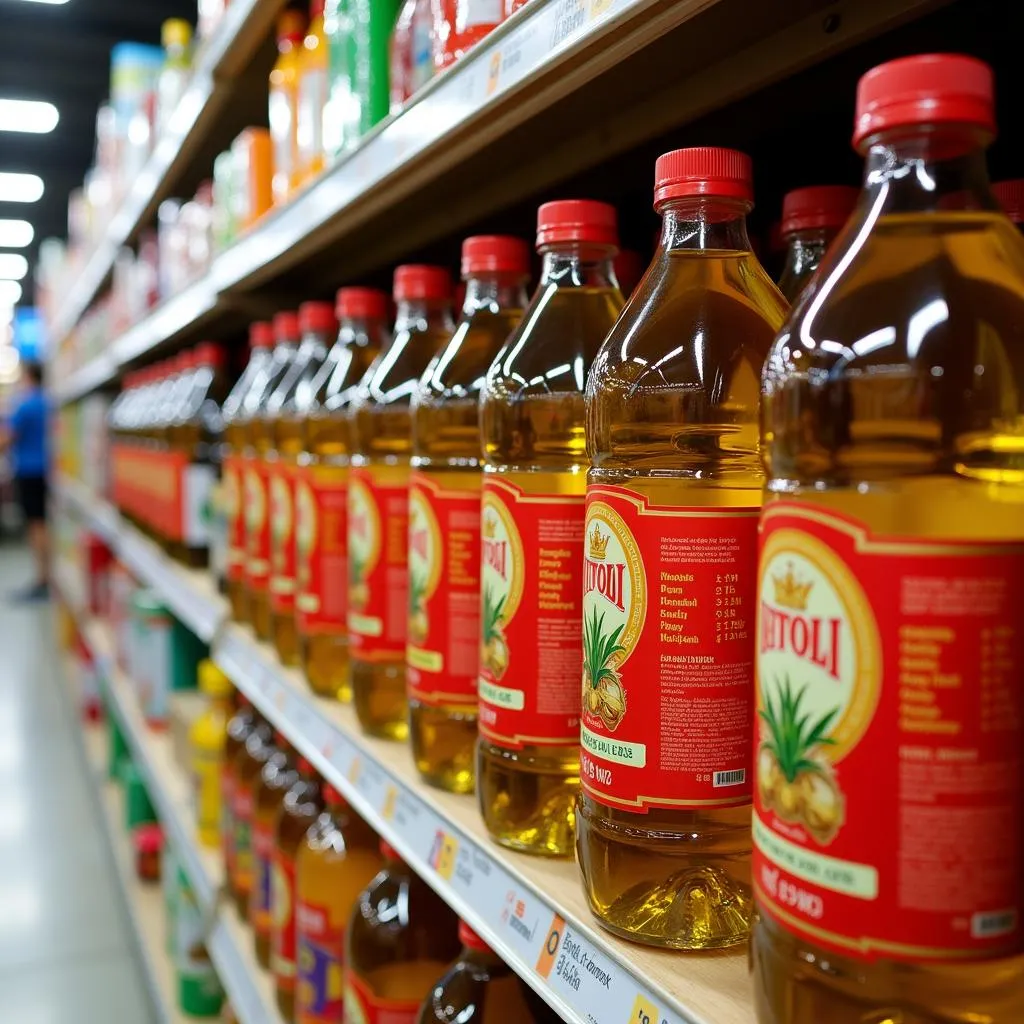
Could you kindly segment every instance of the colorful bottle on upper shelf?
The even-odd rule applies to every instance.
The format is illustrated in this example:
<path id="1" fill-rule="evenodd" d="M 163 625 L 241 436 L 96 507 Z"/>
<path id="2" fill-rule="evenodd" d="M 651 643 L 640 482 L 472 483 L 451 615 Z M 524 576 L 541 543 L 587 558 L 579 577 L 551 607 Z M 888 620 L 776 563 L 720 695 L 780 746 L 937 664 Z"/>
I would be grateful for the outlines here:
<path id="1" fill-rule="evenodd" d="M 395 850 L 382 840 L 379 848 L 384 859 L 383 868 L 360 895 L 352 911 L 346 939 L 344 998 L 346 1020 L 377 1021 L 384 1017 L 395 1024 L 415 1024 L 423 1000 L 459 950 L 458 920 L 452 909 L 403 862 Z"/>
<path id="2" fill-rule="evenodd" d="M 272 358 L 254 385 L 254 390 L 244 424 L 246 441 L 243 495 L 246 523 L 246 578 L 247 596 L 243 606 L 259 639 L 272 640 L 272 620 L 270 598 L 271 545 L 273 524 L 270 484 L 277 463 L 277 454 L 274 445 L 274 419 L 269 413 L 269 402 L 294 361 L 298 350 L 299 330 L 297 313 L 284 312 L 276 315 L 273 321 L 275 340 Z"/>
<path id="3" fill-rule="evenodd" d="M 505 16 L 503 0 L 434 0 L 435 34 L 434 61 L 437 71 L 445 70 L 463 56 L 503 21 Z"/>
<path id="4" fill-rule="evenodd" d="M 411 746 L 417 767 L 426 782 L 457 792 L 474 791 L 479 646 L 481 521 L 480 506 L 483 473 L 481 468 L 478 398 L 488 368 L 522 316 L 527 300 L 524 286 L 529 272 L 529 247 L 521 240 L 505 236 L 476 236 L 463 241 L 461 273 L 467 285 L 461 318 L 453 336 L 429 364 L 412 403 L 413 450 L 409 513 L 409 612 L 406 661 Z"/>
<path id="5" fill-rule="evenodd" d="M 295 1005 L 295 1024 L 334 1024 L 345 1019 L 343 992 L 346 933 L 353 908 L 360 894 L 379 873 L 382 863 L 377 835 L 351 810 L 333 787 L 324 783 L 322 790 L 325 809 L 307 831 L 296 856 L 296 940 L 298 976 Z"/>
<path id="6" fill-rule="evenodd" d="M 302 438 L 296 473 L 296 578 L 295 621 L 299 644 L 299 661 L 311 689 L 319 695 L 346 701 L 352 699 L 348 650 L 348 532 L 347 499 L 350 447 L 349 407 L 366 372 L 388 339 L 387 328 L 388 296 L 374 289 L 351 287 L 338 290 L 335 310 L 339 323 L 338 337 L 308 388 L 310 397 L 301 420 Z"/>
<path id="7" fill-rule="evenodd" d="M 757 528 L 764 478 L 759 453 L 760 370 L 789 307 L 751 251 L 745 224 L 754 199 L 749 157 L 733 150 L 705 147 L 673 151 L 657 159 L 654 206 L 663 219 L 661 241 L 652 264 L 598 353 L 587 384 L 587 444 L 592 466 L 588 475 L 583 594 L 583 657 L 581 783 L 577 817 L 577 855 L 591 909 L 604 927 L 634 941 L 671 948 L 704 949 L 734 945 L 747 937 L 750 908 L 750 755 L 754 700 Z"/>
<path id="8" fill-rule="evenodd" d="M 269 586 L 272 637 L 280 659 L 286 665 L 297 665 L 299 661 L 299 642 L 295 617 L 297 524 L 296 485 L 299 460 L 303 442 L 303 424 L 313 395 L 312 388 L 336 334 L 337 324 L 332 304 L 323 302 L 308 302 L 301 305 L 298 312 L 300 343 L 295 357 L 268 402 L 266 414 L 272 425 L 273 449 L 274 455 L 269 482 L 271 559 Z"/>
<path id="9" fill-rule="evenodd" d="M 786 247 L 784 266 L 778 281 L 779 289 L 790 303 L 795 303 L 822 260 L 829 246 L 847 221 L 857 202 L 860 190 L 849 186 L 812 186 L 791 191 L 784 196 L 780 230 Z"/>
<path id="10" fill-rule="evenodd" d="M 988 187 L 985 152 L 996 131 L 991 68 L 972 57 L 944 54 L 901 58 L 870 70 L 859 82 L 853 145 L 865 157 L 864 192 L 853 220 L 827 255 L 773 345 L 762 375 L 762 445 L 768 483 L 760 531 L 753 873 L 757 913 L 751 950 L 756 1015 L 760 1024 L 860 1024 L 864 1021 L 1013 1023 L 1024 1019 L 1024 757 L 1024 426 L 1024 242 Z"/>
<path id="11" fill-rule="evenodd" d="M 395 270 L 394 295 L 397 307 L 393 338 L 371 365 L 350 407 L 351 461 L 348 489 L 349 648 L 354 706 L 362 729 L 370 735 L 402 740 L 408 736 L 405 668 L 408 603 L 408 537 L 409 481 L 412 436 L 411 399 L 431 359 L 448 342 L 454 330 L 451 309 L 451 281 L 447 271 L 437 266 L 405 265 Z"/>
<path id="12" fill-rule="evenodd" d="M 324 165 L 324 117 L 328 86 L 329 55 L 329 43 L 325 33 L 324 0 L 311 0 L 309 26 L 303 42 L 298 75 L 296 106 L 297 119 L 296 130 L 296 164 L 291 177 L 291 189 L 297 188 L 320 173 Z"/>
<path id="13" fill-rule="evenodd" d="M 269 121 L 274 157 L 272 188 L 273 201 L 276 206 L 286 202 L 292 185 L 292 179 L 298 168 L 298 93 L 307 23 L 304 14 L 295 10 L 286 10 L 278 17 L 277 28 L 278 57 L 270 75 L 269 98 Z"/>

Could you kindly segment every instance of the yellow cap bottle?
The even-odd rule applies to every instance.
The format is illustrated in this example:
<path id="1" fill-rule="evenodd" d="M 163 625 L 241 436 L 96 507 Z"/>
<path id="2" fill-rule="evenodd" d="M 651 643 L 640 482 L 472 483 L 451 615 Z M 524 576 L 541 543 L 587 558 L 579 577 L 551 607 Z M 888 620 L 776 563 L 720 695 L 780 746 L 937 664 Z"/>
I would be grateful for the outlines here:
<path id="1" fill-rule="evenodd" d="M 210 660 L 202 660 L 198 669 L 199 689 L 208 699 L 207 707 L 192 725 L 189 735 L 193 775 L 195 780 L 197 828 L 202 845 L 217 848 L 220 841 L 221 802 L 221 781 L 228 722 L 232 716 L 234 688 L 227 676 Z"/>

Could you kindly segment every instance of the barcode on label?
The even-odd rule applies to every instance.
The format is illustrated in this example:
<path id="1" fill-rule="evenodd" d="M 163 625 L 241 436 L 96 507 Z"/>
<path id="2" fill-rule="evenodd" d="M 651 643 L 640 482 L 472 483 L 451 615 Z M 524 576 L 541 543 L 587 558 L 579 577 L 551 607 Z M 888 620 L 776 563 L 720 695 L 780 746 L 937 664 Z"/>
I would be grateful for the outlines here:
<path id="1" fill-rule="evenodd" d="M 971 934 L 973 938 L 990 938 L 1011 932 L 1015 929 L 1017 922 L 1017 912 L 1013 909 L 1005 909 L 1005 910 L 977 913 L 971 917 Z"/>
<path id="2" fill-rule="evenodd" d="M 738 769 L 740 770 L 720 771 L 714 772 L 713 785 L 716 788 L 733 786 L 744 783 L 746 778 L 746 769 Z"/>

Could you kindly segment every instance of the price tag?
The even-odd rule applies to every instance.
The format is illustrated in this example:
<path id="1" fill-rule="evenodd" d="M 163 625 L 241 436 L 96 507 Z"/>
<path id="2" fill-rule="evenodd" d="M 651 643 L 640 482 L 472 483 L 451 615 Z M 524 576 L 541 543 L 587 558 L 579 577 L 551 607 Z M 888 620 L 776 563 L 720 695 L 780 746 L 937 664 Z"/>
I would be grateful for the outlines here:
<path id="1" fill-rule="evenodd" d="M 659 1009 L 642 996 L 638 995 L 634 1004 L 629 1020 L 629 1024 L 660 1024 L 661 1019 Z"/>
<path id="2" fill-rule="evenodd" d="M 350 783 L 354 786 L 358 786 L 361 774 L 361 768 L 362 766 L 360 757 L 358 755 L 353 757 L 348 769 L 347 777 Z"/>
<path id="3" fill-rule="evenodd" d="M 591 0 L 590 15 L 590 20 L 594 21 L 605 15 L 612 7 L 614 0 Z"/>
<path id="4" fill-rule="evenodd" d="M 565 928 L 565 920 L 555 913 L 544 941 L 535 969 L 541 977 L 548 979 L 556 958 Z"/>
<path id="5" fill-rule="evenodd" d="M 394 817 L 395 810 L 398 794 L 396 787 L 390 784 L 386 791 L 381 813 L 384 820 L 389 821 Z"/>
<path id="6" fill-rule="evenodd" d="M 489 64 L 486 95 L 490 96 L 494 94 L 498 87 L 502 60 L 500 49 L 497 49 L 491 56 Z"/>
<path id="7" fill-rule="evenodd" d="M 458 840 L 438 829 L 435 835 L 434 843 L 430 855 L 429 862 L 440 877 L 446 880 L 450 880 L 455 868 L 458 851 Z"/>

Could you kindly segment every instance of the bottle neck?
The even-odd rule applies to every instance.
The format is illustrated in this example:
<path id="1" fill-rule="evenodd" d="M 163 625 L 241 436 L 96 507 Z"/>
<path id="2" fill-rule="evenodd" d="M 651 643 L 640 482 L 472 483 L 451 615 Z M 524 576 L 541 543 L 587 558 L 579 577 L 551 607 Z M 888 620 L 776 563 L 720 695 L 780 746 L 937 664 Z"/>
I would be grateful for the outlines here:
<path id="1" fill-rule="evenodd" d="M 541 248 L 543 259 L 540 285 L 573 288 L 583 287 L 598 289 L 617 288 L 612 263 L 617 251 L 614 246 L 579 243 L 565 243 Z"/>
<path id="2" fill-rule="evenodd" d="M 668 200 L 659 207 L 663 220 L 660 246 L 665 250 L 676 250 L 749 252 L 751 248 L 746 227 L 746 216 L 752 205 L 744 200 L 709 196 L 697 196 Z"/>
<path id="3" fill-rule="evenodd" d="M 496 312 L 507 309 L 522 309 L 526 306 L 525 279 L 522 275 L 503 273 L 495 273 L 469 277 L 466 281 L 466 292 L 462 310 L 463 315 L 468 316 L 480 311 Z"/>
<path id="4" fill-rule="evenodd" d="M 396 310 L 395 333 L 402 331 L 425 331 L 433 329 L 451 329 L 451 304 L 449 299 L 414 300 L 398 300 Z"/>
<path id="5" fill-rule="evenodd" d="M 896 131 L 880 134 L 872 143 L 865 159 L 864 186 L 869 202 L 867 217 L 870 223 L 882 213 L 1000 211 L 1000 206 L 990 190 L 984 150 L 989 140 L 982 130 L 963 126 L 945 126 L 931 131 L 915 128 L 914 134 Z"/>
<path id="6" fill-rule="evenodd" d="M 818 228 L 796 231 L 787 237 L 786 267 L 791 273 L 800 274 L 815 269 L 820 263 L 830 243 L 837 233 L 833 229 Z"/>

